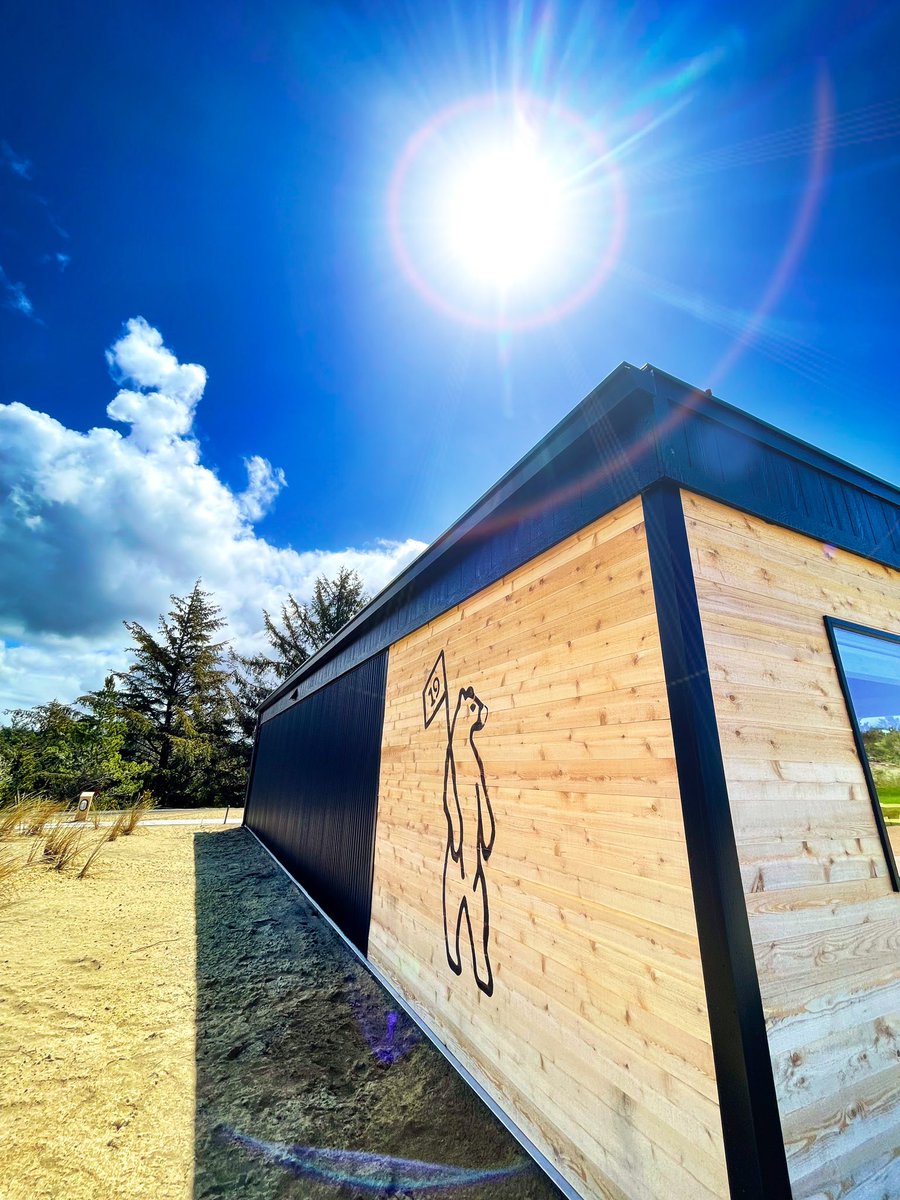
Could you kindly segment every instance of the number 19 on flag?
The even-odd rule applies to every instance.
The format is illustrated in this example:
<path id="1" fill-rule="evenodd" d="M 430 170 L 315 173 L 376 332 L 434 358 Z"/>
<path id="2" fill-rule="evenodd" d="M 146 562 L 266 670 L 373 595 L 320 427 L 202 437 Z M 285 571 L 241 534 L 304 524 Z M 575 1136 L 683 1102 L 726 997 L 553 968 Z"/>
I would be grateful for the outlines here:
<path id="1" fill-rule="evenodd" d="M 441 651 L 436 662 L 429 675 L 423 693 L 424 724 L 427 729 L 442 704 L 446 701 L 447 691 L 446 671 L 443 651 Z"/>

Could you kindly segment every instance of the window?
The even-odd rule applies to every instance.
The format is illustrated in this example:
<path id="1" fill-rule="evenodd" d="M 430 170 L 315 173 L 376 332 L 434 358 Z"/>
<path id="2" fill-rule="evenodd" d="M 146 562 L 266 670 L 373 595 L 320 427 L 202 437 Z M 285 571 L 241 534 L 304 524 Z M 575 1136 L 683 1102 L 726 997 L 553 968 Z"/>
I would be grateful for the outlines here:
<path id="1" fill-rule="evenodd" d="M 837 663 L 841 683 L 853 725 L 857 745 L 875 806 L 880 835 L 895 888 L 900 888 L 896 864 L 891 847 L 891 829 L 896 844 L 900 844 L 900 637 L 840 621 L 826 618 L 826 625 Z"/>

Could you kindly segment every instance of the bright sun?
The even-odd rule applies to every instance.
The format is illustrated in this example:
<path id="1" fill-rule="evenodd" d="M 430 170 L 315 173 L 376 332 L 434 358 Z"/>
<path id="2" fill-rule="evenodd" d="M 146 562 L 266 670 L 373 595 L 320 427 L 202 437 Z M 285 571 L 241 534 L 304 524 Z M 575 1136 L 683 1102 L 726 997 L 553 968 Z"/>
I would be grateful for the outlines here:
<path id="1" fill-rule="evenodd" d="M 408 139 L 392 173 L 388 193 L 388 219 L 392 246 L 407 279 L 433 307 L 471 326 L 509 331 L 536 328 L 573 311 L 598 290 L 617 261 L 625 226 L 625 197 L 616 160 L 593 123 L 559 103 L 520 91 L 469 96 L 435 114 Z"/>
<path id="2" fill-rule="evenodd" d="M 540 154 L 530 138 L 521 134 L 512 144 L 488 146 L 457 167 L 451 174 L 444 193 L 442 232 L 449 254 L 456 266 L 482 284 L 504 291 L 539 280 L 550 268 L 559 249 L 564 225 L 565 201 L 563 182 L 549 160 Z"/>

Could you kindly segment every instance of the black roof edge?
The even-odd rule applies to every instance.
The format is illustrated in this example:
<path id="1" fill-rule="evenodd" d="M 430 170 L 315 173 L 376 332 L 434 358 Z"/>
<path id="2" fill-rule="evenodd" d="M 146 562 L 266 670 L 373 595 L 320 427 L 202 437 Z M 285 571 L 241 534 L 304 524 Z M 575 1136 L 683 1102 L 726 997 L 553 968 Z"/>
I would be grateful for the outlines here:
<path id="1" fill-rule="evenodd" d="M 601 405 L 604 413 L 616 406 L 647 382 L 640 369 L 623 361 L 573 409 L 567 414 L 530 450 L 524 455 L 453 523 L 321 648 L 302 664 L 261 703 L 257 711 L 261 711 L 291 691 L 301 679 L 316 669 L 373 620 L 378 612 L 405 590 L 439 558 L 445 554 L 488 517 L 498 505 L 558 456 L 564 448 L 587 431 L 591 423 L 585 412 L 588 405 Z"/>
<path id="2" fill-rule="evenodd" d="M 647 362 L 640 369 L 652 376 L 659 386 L 656 393 L 658 399 L 666 399 L 690 408 L 696 413 L 715 420 L 756 441 L 844 480 L 854 486 L 893 503 L 900 503 L 900 488 L 881 478 L 870 473 L 711 394 Z"/>
<path id="3" fill-rule="evenodd" d="M 793 527 L 784 503 L 768 505 L 761 473 L 753 496 L 745 495 L 708 464 L 698 464 L 697 447 L 686 444 L 694 426 L 711 423 L 822 478 L 826 477 L 895 510 L 900 526 L 900 489 L 648 363 L 639 368 L 623 361 L 545 436 L 321 648 L 275 689 L 258 708 L 260 714 L 296 689 L 300 683 L 351 644 L 414 591 L 416 584 L 489 522 L 492 515 L 528 484 L 551 472 L 554 462 L 582 437 L 592 434 L 603 450 L 610 449 L 610 418 L 639 397 L 646 400 L 647 411 L 638 415 L 644 422 L 644 452 L 638 468 L 628 459 L 630 494 L 637 495 L 658 479 L 665 479 L 789 527 Z M 834 544 L 863 555 L 859 538 L 839 536 L 841 531 L 830 530 Z M 871 553 L 875 560 L 900 568 L 900 534 L 896 552 Z M 691 427 L 683 418 L 687 412 L 697 419 Z M 811 532 L 801 523 L 797 523 L 798 532 Z"/>

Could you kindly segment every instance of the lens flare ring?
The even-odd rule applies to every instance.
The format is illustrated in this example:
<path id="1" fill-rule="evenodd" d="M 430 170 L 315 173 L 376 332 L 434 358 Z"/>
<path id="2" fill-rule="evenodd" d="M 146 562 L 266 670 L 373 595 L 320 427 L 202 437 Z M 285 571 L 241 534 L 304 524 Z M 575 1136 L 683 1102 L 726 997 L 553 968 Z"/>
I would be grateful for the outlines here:
<path id="1" fill-rule="evenodd" d="M 529 93 L 516 91 L 502 97 L 492 93 L 471 96 L 441 110 L 415 132 L 406 144 L 396 164 L 389 183 L 387 204 L 389 232 L 393 251 L 406 279 L 431 306 L 455 320 L 473 327 L 494 331 L 511 332 L 535 329 L 568 315 L 594 295 L 614 269 L 624 238 L 626 222 L 626 196 L 619 168 L 602 137 L 583 116 L 556 101 L 549 101 Z M 586 277 L 554 304 L 516 315 L 501 311 L 489 315 L 455 302 L 442 292 L 418 262 L 404 230 L 403 207 L 411 175 L 422 156 L 442 139 L 452 139 L 455 125 L 467 118 L 483 114 L 495 114 L 502 109 L 527 113 L 529 117 L 560 122 L 579 141 L 586 163 L 583 175 L 593 175 L 605 185 L 610 201 L 608 232 L 603 249 L 590 264 Z"/>

